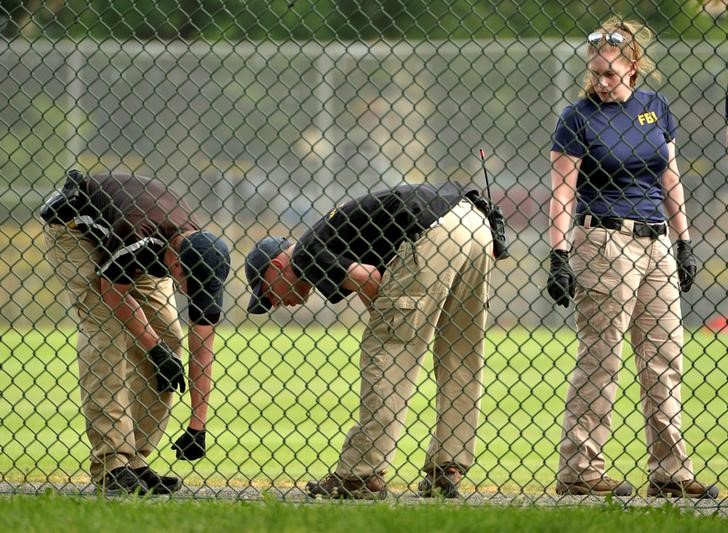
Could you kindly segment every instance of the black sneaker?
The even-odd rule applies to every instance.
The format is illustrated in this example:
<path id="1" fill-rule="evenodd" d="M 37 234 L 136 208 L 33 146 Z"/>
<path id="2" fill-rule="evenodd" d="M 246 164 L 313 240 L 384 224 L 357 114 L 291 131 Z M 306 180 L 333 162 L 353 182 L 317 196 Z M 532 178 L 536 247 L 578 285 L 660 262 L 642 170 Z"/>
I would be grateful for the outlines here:
<path id="1" fill-rule="evenodd" d="M 133 470 L 134 474 L 138 476 L 142 481 L 146 483 L 149 492 L 158 495 L 170 494 L 181 489 L 182 485 L 182 480 L 179 478 L 171 476 L 163 476 L 158 474 L 148 467 L 142 467 Z"/>
<path id="2" fill-rule="evenodd" d="M 148 485 L 131 469 L 128 467 L 120 467 L 109 471 L 103 479 L 97 483 L 97 488 L 108 496 L 117 496 L 130 494 L 145 495 L 148 491 Z"/>

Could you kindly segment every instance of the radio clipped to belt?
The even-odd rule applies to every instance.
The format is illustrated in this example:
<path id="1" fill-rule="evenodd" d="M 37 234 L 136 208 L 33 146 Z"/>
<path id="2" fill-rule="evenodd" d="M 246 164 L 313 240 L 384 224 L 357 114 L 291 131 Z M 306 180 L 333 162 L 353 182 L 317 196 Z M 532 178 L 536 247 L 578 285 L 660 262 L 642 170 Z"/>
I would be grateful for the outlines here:
<path id="1" fill-rule="evenodd" d="M 44 204 L 41 208 L 40 214 L 42 219 L 49 224 L 55 223 L 64 225 L 72 221 L 77 214 L 80 200 L 80 186 L 84 176 L 77 170 L 71 170 L 67 172 L 67 178 L 61 190 L 54 193 Z"/>
<path id="2" fill-rule="evenodd" d="M 500 260 L 510 257 L 507 240 L 505 220 L 502 212 L 499 206 L 493 204 L 491 197 L 487 172 L 485 164 L 485 153 L 481 148 L 480 153 L 483 164 L 483 168 L 485 179 L 487 199 L 482 198 L 476 191 L 470 191 L 466 195 L 473 203 L 488 219 L 493 239 L 493 254 L 495 259 Z"/>

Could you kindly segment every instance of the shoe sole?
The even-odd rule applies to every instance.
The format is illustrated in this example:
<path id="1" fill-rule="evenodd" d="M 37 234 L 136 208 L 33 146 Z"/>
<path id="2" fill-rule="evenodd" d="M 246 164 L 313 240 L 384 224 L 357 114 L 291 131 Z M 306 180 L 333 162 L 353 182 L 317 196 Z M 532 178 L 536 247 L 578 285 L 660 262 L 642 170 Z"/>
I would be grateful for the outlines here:
<path id="1" fill-rule="evenodd" d="M 168 495 L 176 492 L 180 490 L 182 486 L 182 482 L 177 485 L 173 486 L 162 485 L 150 486 L 148 490 L 149 493 L 155 495 Z"/>
<path id="2" fill-rule="evenodd" d="M 571 487 L 557 486 L 556 491 L 556 495 L 568 495 L 591 496 L 597 496 L 602 497 L 611 495 L 624 497 L 633 495 L 631 493 L 621 494 L 617 494 L 612 490 L 595 490 L 584 487 Z"/>
<path id="3" fill-rule="evenodd" d="M 569 495 L 592 496 L 597 496 L 602 497 L 610 495 L 616 495 L 611 491 L 598 491 L 586 489 L 572 489 L 558 490 L 557 488 L 556 493 L 558 495 Z"/>
<path id="4" fill-rule="evenodd" d="M 648 488 L 647 495 L 648 497 L 665 498 L 679 498 L 704 499 L 718 499 L 707 492 L 699 494 L 689 494 L 680 489 L 662 488 L 658 489 Z"/>
<path id="5" fill-rule="evenodd" d="M 385 500 L 387 496 L 387 489 L 378 492 L 364 491 L 353 491 L 341 490 L 335 489 L 331 493 L 319 492 L 313 492 L 307 489 L 306 493 L 310 498 L 335 499 L 373 500 Z"/>
<path id="6" fill-rule="evenodd" d="M 150 492 L 148 491 L 136 490 L 131 492 L 123 489 L 101 489 L 99 490 L 105 494 L 103 495 L 115 497 L 122 496 L 144 496 Z"/>

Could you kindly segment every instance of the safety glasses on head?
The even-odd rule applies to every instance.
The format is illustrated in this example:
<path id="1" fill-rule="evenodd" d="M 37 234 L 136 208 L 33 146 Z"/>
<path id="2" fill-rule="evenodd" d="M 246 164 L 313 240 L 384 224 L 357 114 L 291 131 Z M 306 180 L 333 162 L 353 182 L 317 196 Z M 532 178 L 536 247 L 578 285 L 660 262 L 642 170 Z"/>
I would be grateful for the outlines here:
<path id="1" fill-rule="evenodd" d="M 621 33 L 615 32 L 604 33 L 600 32 L 594 32 L 589 34 L 587 38 L 589 45 L 596 47 L 600 44 L 603 39 L 611 46 L 619 46 L 625 43 L 626 39 Z"/>

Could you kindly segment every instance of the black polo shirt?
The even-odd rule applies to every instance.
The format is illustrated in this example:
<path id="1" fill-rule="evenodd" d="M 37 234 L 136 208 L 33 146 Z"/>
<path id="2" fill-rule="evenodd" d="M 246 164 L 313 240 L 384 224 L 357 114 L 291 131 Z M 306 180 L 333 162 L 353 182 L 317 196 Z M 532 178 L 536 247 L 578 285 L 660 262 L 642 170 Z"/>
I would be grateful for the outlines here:
<path id="1" fill-rule="evenodd" d="M 419 234 L 452 209 L 470 189 L 456 183 L 447 183 L 439 186 L 427 184 L 401 185 L 384 191 L 372 193 L 347 202 L 333 209 L 302 236 L 295 246 L 292 258 L 292 266 L 297 276 L 312 284 L 329 301 L 335 304 L 353 292 L 340 287 L 351 264 L 358 263 L 374 265 L 383 274 L 387 263 L 393 258 L 404 239 L 416 239 Z"/>

